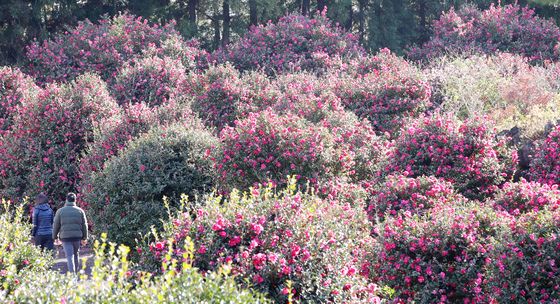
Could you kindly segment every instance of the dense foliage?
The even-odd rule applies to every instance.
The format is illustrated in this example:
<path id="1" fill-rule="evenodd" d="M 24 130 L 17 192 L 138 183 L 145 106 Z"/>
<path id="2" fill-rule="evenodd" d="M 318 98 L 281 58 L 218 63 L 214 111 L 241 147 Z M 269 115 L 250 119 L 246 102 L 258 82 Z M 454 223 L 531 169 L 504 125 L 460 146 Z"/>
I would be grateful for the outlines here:
<path id="1" fill-rule="evenodd" d="M 15 207 L 8 202 L 0 201 L 0 224 L 2 228 L 0 231 L 0 300 L 2 300 L 3 295 L 22 285 L 23 278 L 29 273 L 38 273 L 47 272 L 53 259 L 46 254 L 41 252 L 39 248 L 33 246 L 29 246 L 29 237 L 31 230 L 30 224 L 24 221 L 24 210 L 21 206 Z"/>
<path id="2" fill-rule="evenodd" d="M 363 51 L 359 45 L 357 39 L 350 34 L 344 32 L 331 24 L 324 14 L 317 14 L 313 20 L 299 15 L 290 15 L 282 18 L 276 23 L 270 23 L 265 26 L 253 27 L 242 39 L 223 50 L 219 50 L 214 55 L 218 62 L 230 61 L 241 71 L 261 69 L 267 74 L 271 74 L 301 70 L 321 72 L 330 67 L 332 58 L 342 57 L 344 59 L 350 59 L 361 54 Z"/>
<path id="3" fill-rule="evenodd" d="M 160 15 L 149 13 L 153 23 L 129 14 L 107 15 L 98 22 L 82 21 L 29 46 L 20 67 L 0 67 L 0 197 L 11 198 L 13 209 L 23 197 L 45 192 L 56 206 L 68 191 L 78 192 L 78 204 L 86 210 L 94 238 L 108 234 L 108 240 L 137 248 L 97 243 L 94 265 L 76 281 L 47 270 L 49 261 L 28 243 L 22 211 L 0 211 L 0 302 L 213 302 L 382 302 L 381 298 L 396 302 L 487 303 L 518 301 L 552 303 L 558 298 L 558 224 L 560 169 L 560 65 L 558 61 L 558 27 L 519 5 L 458 7 L 440 16 L 432 10 L 451 7 L 448 1 L 329 1 L 300 1 L 301 15 L 291 14 L 262 26 L 260 16 L 274 19 L 295 8 L 296 1 L 254 0 L 239 2 L 224 0 L 210 5 L 210 1 L 172 1 Z M 412 40 L 428 43 L 410 52 L 423 66 L 398 56 L 398 40 L 408 40 L 407 31 L 420 35 Z M 378 46 L 388 42 L 395 48 L 368 53 L 363 46 Z M 205 39 L 200 42 L 179 35 L 188 29 Z M 46 21 L 60 8 L 55 4 L 43 13 Z M 203 50 L 212 35 L 214 52 Z M 168 20 L 181 7 L 178 23 Z M 0 35 L 8 27 L 0 16 Z M 250 18 L 239 13 L 247 3 Z M 435 19 L 432 39 L 427 28 Z M 239 28 L 254 25 L 246 35 Z M 261 291 L 266 300 L 249 289 Z M 132 263 L 125 257 L 132 250 Z M 75 6 L 92 4 L 85 0 Z"/>
<path id="4" fill-rule="evenodd" d="M 376 227 L 375 237 L 380 247 L 373 257 L 373 266 L 380 282 L 394 288 L 398 298 L 407 301 L 429 302 L 433 301 L 444 302 L 489 302 L 484 289 L 486 280 L 485 268 L 492 262 L 492 252 L 509 233 L 509 218 L 495 212 L 491 208 L 473 203 L 454 205 L 439 205 L 426 214 L 418 217 L 405 214 L 387 220 Z"/>
<path id="5" fill-rule="evenodd" d="M 365 301 L 374 297 L 374 286 L 369 286 L 365 277 L 368 269 L 364 259 L 372 242 L 368 235 L 369 227 L 365 214 L 359 206 L 355 208 L 337 201 L 322 200 L 308 193 L 296 192 L 294 180 L 286 190 L 275 193 L 269 188 L 256 188 L 248 195 L 242 197 L 235 191 L 222 206 L 219 198 L 211 197 L 207 199 L 204 206 L 196 210 L 195 216 L 185 214 L 175 222 L 169 237 L 151 245 L 150 249 L 156 260 L 162 260 L 168 252 L 179 257 L 183 254 L 181 248 L 185 238 L 192 238 L 195 245 L 194 265 L 204 270 L 212 270 L 229 263 L 240 281 L 247 279 L 277 302 L 287 301 L 290 295 L 296 300 L 304 302 L 347 301 Z"/>
<path id="6" fill-rule="evenodd" d="M 93 174 L 90 187 L 83 194 L 83 199 L 88 205 L 92 217 L 98 231 L 107 231 L 110 238 L 121 243 L 134 244 L 134 240 L 149 232 L 152 225 L 161 226 L 160 219 L 165 218 L 167 212 L 163 204 L 164 197 L 176 204 L 182 194 L 196 197 L 212 190 L 214 180 L 211 161 L 207 157 L 208 151 L 218 146 L 217 140 L 208 131 L 180 126 L 172 126 L 167 128 L 157 129 L 129 143 L 125 151 L 107 162 L 102 171 Z"/>
<path id="7" fill-rule="evenodd" d="M 433 58 L 445 53 L 493 53 L 497 51 L 504 51 L 524 55 L 534 62 L 541 62 L 545 60 L 556 60 L 560 57 L 558 41 L 560 37 L 560 29 L 553 20 L 542 19 L 535 15 L 533 10 L 515 4 L 511 5 L 491 5 L 488 9 L 483 11 L 471 6 L 467 6 L 456 11 L 452 10 L 442 15 L 440 19 L 433 23 L 434 33 L 430 40 L 420 48 L 412 49 L 409 55 L 413 58 L 422 59 Z"/>
<path id="8" fill-rule="evenodd" d="M 481 121 L 468 121 L 462 122 L 450 117 L 437 114 L 432 116 L 422 117 L 403 128 L 401 137 L 397 139 L 390 154 L 386 172 L 403 172 L 409 176 L 414 177 L 424 175 L 432 175 L 440 177 L 453 184 L 458 191 L 468 197 L 479 198 L 491 194 L 505 179 L 513 169 L 511 159 L 517 157 L 514 151 L 505 152 L 503 141 L 497 140 L 495 134 Z"/>
<path id="9" fill-rule="evenodd" d="M 530 175 L 533 180 L 538 181 L 544 184 L 554 185 L 560 184 L 560 126 L 556 126 L 539 146 L 536 150 L 531 164 Z"/>

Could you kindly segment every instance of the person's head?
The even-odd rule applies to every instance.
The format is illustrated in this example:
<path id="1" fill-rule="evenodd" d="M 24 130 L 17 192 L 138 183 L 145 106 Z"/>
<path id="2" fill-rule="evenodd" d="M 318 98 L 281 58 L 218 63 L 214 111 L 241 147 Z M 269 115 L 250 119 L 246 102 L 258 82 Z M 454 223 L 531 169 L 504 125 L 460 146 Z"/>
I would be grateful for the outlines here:
<path id="1" fill-rule="evenodd" d="M 76 194 L 74 193 L 68 193 L 66 197 L 66 202 L 71 203 L 75 203 L 76 201 Z"/>
<path id="2" fill-rule="evenodd" d="M 38 205 L 46 203 L 48 199 L 47 195 L 43 193 L 41 193 L 36 196 L 35 201 L 36 205 Z"/>

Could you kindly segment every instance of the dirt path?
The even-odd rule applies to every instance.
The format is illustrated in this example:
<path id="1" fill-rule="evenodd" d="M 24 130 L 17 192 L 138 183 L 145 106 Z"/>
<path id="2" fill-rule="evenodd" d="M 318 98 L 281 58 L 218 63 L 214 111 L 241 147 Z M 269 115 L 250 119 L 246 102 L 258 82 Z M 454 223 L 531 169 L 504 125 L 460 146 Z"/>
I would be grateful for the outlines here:
<path id="1" fill-rule="evenodd" d="M 93 263 L 93 254 L 92 249 L 88 246 L 80 248 L 80 269 L 81 269 L 84 257 L 86 260 L 86 267 L 85 272 L 88 276 L 91 274 L 91 270 Z M 53 267 L 53 269 L 58 271 L 63 274 L 67 272 L 67 262 L 62 246 L 55 246 L 57 253 L 55 260 L 55 264 Z"/>

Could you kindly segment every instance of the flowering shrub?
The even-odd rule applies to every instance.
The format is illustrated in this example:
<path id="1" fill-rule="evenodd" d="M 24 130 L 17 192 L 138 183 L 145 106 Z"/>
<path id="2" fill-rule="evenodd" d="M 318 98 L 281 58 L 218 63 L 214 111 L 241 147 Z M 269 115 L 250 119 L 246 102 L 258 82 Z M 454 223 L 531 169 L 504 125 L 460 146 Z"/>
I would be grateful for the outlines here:
<path id="1" fill-rule="evenodd" d="M 367 209 L 371 222 L 382 222 L 387 215 L 395 217 L 398 213 L 407 212 L 407 214 L 422 214 L 436 206 L 443 205 L 452 205 L 461 203 L 466 200 L 454 192 L 452 184 L 431 176 L 422 176 L 415 178 L 410 178 L 403 175 L 393 175 L 388 177 L 384 184 L 379 186 L 378 189 L 370 189 L 371 198 L 369 199 Z"/>
<path id="2" fill-rule="evenodd" d="M 495 190 L 497 186 L 503 182 L 505 177 L 513 171 L 514 167 L 515 154 L 505 148 L 505 143 L 496 139 L 495 134 L 483 123 L 475 121 L 460 122 L 453 118 L 436 114 L 432 116 L 422 117 L 402 129 L 401 135 L 396 141 L 388 161 L 387 172 L 404 172 L 411 177 L 417 177 L 423 175 L 431 175 L 442 178 L 451 183 L 462 194 L 471 198 L 478 198 L 486 196 Z"/>
<path id="3" fill-rule="evenodd" d="M 338 147 L 328 129 L 314 125 L 304 119 L 292 114 L 278 115 L 269 109 L 259 113 L 250 113 L 246 119 L 236 121 L 235 127 L 227 127 L 222 130 L 220 137 L 223 149 L 215 155 L 215 166 L 226 185 L 245 189 L 255 184 L 272 182 L 279 185 L 285 181 L 286 176 L 297 174 L 302 183 L 310 182 L 314 184 L 321 178 L 343 174 L 349 170 L 352 159 L 336 150 L 344 147 Z"/>
<path id="4" fill-rule="evenodd" d="M 115 77 L 118 69 L 128 60 L 138 55 L 151 44 L 158 46 L 170 36 L 179 34 L 173 28 L 173 23 L 162 26 L 148 24 L 147 20 L 127 14 L 122 14 L 111 18 L 107 17 L 100 20 L 96 25 L 88 20 L 79 22 L 77 26 L 55 36 L 50 40 L 46 40 L 41 43 L 36 41 L 27 47 L 27 71 L 40 82 L 49 82 L 71 80 L 86 72 L 96 72 L 105 80 Z"/>
<path id="5" fill-rule="evenodd" d="M 509 218 L 495 212 L 491 208 L 474 203 L 453 205 L 439 205 L 420 217 L 403 214 L 388 219 L 376 227 L 375 237 L 379 247 L 372 256 L 372 264 L 380 284 L 393 288 L 397 299 L 402 301 L 456 303 L 484 303 L 488 301 L 484 292 L 486 279 L 484 268 L 491 262 L 492 253 L 498 242 L 509 235 Z"/>
<path id="6" fill-rule="evenodd" d="M 151 106 L 156 106 L 166 102 L 175 95 L 181 95 L 181 88 L 184 87 L 186 79 L 185 68 L 180 59 L 173 59 L 170 57 L 145 56 L 132 59 L 124 63 L 117 73 L 111 88 L 112 93 L 120 104 L 134 103 L 143 102 Z"/>
<path id="7" fill-rule="evenodd" d="M 16 109 L 23 101 L 27 101 L 36 97 L 36 95 L 40 90 L 35 84 L 32 79 L 24 74 L 16 68 L 6 67 L 0 67 L 0 136 L 11 127 L 14 114 Z"/>
<path id="8" fill-rule="evenodd" d="M 537 211 L 547 206 L 551 207 L 560 205 L 560 192 L 555 184 L 554 186 L 543 185 L 536 182 L 529 182 L 523 179 L 520 182 L 504 184 L 497 192 L 492 200 L 492 201 L 497 207 L 502 208 L 512 214 L 517 215 L 521 213 L 532 211 Z"/>
<path id="9" fill-rule="evenodd" d="M 559 54 L 557 48 L 560 37 L 560 30 L 553 20 L 547 20 L 537 17 L 532 9 L 513 4 L 504 6 L 492 5 L 485 11 L 481 11 L 472 6 L 467 6 L 457 11 L 453 10 L 443 14 L 439 20 L 434 21 L 433 26 L 434 33 L 432 38 L 420 48 L 414 48 L 409 52 L 409 56 L 414 59 L 430 59 L 446 53 L 493 53 L 497 51 L 504 51 L 524 55 L 534 62 L 540 62 L 546 60 L 558 60 Z"/>
<path id="10" fill-rule="evenodd" d="M 70 83 L 59 86 L 53 84 L 40 92 L 37 97 L 18 106 L 13 126 L 6 136 L 3 145 L 5 149 L 1 158 L 3 190 L 5 197 L 20 197 L 24 195 L 33 195 L 40 192 L 52 194 L 55 199 L 74 189 L 78 176 L 77 172 L 78 160 L 88 142 L 92 140 L 94 125 L 103 119 L 118 113 L 118 106 L 108 93 L 104 83 L 99 77 L 91 75 L 83 75 Z"/>
<path id="11" fill-rule="evenodd" d="M 533 140 L 538 138 L 543 134 L 546 124 L 555 121 L 560 115 L 559 109 L 560 101 L 558 94 L 559 90 L 554 81 L 548 76 L 554 72 L 554 66 L 531 66 L 527 59 L 517 55 L 500 53 L 491 56 L 483 55 L 476 55 L 465 58 L 457 58 L 443 57 L 431 63 L 425 71 L 432 85 L 434 92 L 433 99 L 443 111 L 454 114 L 461 118 L 471 118 L 476 116 L 485 115 L 495 123 L 497 130 L 509 130 L 517 126 L 521 131 L 521 137 L 525 140 Z"/>
<path id="12" fill-rule="evenodd" d="M 529 173 L 531 180 L 550 185 L 556 184 L 560 184 L 560 126 L 555 126 L 544 141 L 540 144 L 536 150 L 530 165 L 530 171 Z"/>
<path id="13" fill-rule="evenodd" d="M 156 129 L 129 143 L 124 151 L 106 163 L 102 171 L 91 174 L 91 188 L 83 196 L 83 200 L 88 207 L 94 224 L 97 231 L 106 231 L 111 239 L 126 244 L 133 244 L 135 238 L 148 232 L 151 225 L 160 226 L 167 213 L 162 201 L 165 196 L 172 207 L 177 205 L 181 192 L 193 197 L 211 190 L 214 182 L 211 162 L 206 156 L 208 152 L 218 146 L 217 139 L 204 130 L 177 126 L 171 126 L 167 128 Z"/>
<path id="14" fill-rule="evenodd" d="M 208 303 L 212 302 L 235 303 L 268 303 L 269 301 L 262 296 L 250 290 L 245 290 L 238 287 L 229 275 L 227 268 L 222 269 L 218 272 L 208 273 L 204 276 L 196 271 L 186 259 L 175 259 L 162 263 L 169 270 L 162 276 L 153 276 L 148 273 L 136 271 L 133 264 L 127 259 L 130 249 L 123 245 L 107 244 L 103 238 L 103 243 L 96 241 L 94 245 L 95 254 L 90 277 L 82 273 L 78 282 L 74 276 L 61 275 L 57 272 L 45 269 L 40 272 L 29 273 L 21 279 L 21 283 L 16 286 L 13 291 L 8 294 L 0 294 L 0 300 L 4 303 L 91 303 L 95 302 L 114 303 L 171 303 L 180 299 L 190 302 Z"/>
<path id="15" fill-rule="evenodd" d="M 194 242 L 194 266 L 204 270 L 213 270 L 225 264 L 231 263 L 232 271 L 240 281 L 248 280 L 276 302 L 286 302 L 291 294 L 297 302 L 350 302 L 374 300 L 375 285 L 368 286 L 365 276 L 368 270 L 363 258 L 372 243 L 368 233 L 369 227 L 363 208 L 353 208 L 348 205 L 320 199 L 312 194 L 295 192 L 296 185 L 293 179 L 287 189 L 274 194 L 269 187 L 252 189 L 251 194 L 241 196 L 235 191 L 223 205 L 218 197 L 207 198 L 204 206 L 196 211 L 196 217 L 185 214 L 174 222 L 174 226 L 168 233 L 170 238 L 152 244 L 151 252 L 157 261 L 169 254 L 180 257 L 182 253 L 181 246 L 185 238 L 191 237 Z"/>
<path id="16" fill-rule="evenodd" d="M 413 65 L 383 49 L 379 54 L 370 59 L 366 59 L 359 63 L 361 72 L 356 71 L 357 75 L 353 73 L 339 75 L 335 75 L 338 79 L 334 83 L 334 91 L 341 99 L 346 108 L 354 112 L 360 117 L 369 119 L 376 130 L 382 132 L 396 132 L 408 118 L 417 116 L 429 107 L 430 88 L 427 82 L 422 79 L 418 70 Z"/>
<path id="17" fill-rule="evenodd" d="M 520 217 L 514 229 L 512 241 L 503 244 L 503 249 L 499 251 L 499 255 L 494 259 L 489 272 L 489 291 L 493 297 L 502 301 L 521 301 L 529 303 L 556 303 L 560 297 L 560 256 L 559 252 L 560 246 L 560 208 L 542 210 L 525 214 Z"/>
<path id="18" fill-rule="evenodd" d="M 21 205 L 16 207 L 10 203 L 3 200 L 0 203 L 0 225 L 2 228 L 0 231 L 0 302 L 3 295 L 10 292 L 21 285 L 22 279 L 28 273 L 40 274 L 49 270 L 52 261 L 52 257 L 45 253 L 41 252 L 39 248 L 29 244 L 31 226 L 24 221 L 24 210 Z"/>
<path id="19" fill-rule="evenodd" d="M 239 103 L 246 98 L 246 85 L 241 79 L 239 72 L 233 66 L 226 64 L 227 65 L 212 66 L 201 75 L 197 75 L 191 80 L 195 98 L 193 102 L 193 109 L 202 119 L 208 126 L 217 128 L 219 131 L 226 126 L 232 125 L 236 117 L 236 111 Z"/>
<path id="20" fill-rule="evenodd" d="M 337 27 L 333 26 L 324 14 L 318 14 L 312 19 L 298 15 L 289 15 L 280 19 L 276 24 L 270 23 L 254 27 L 237 42 L 224 49 L 219 50 L 212 55 L 212 60 L 219 62 L 230 62 L 241 71 L 262 69 L 266 74 L 271 75 L 288 71 L 297 71 L 301 70 L 321 72 L 330 67 L 334 58 L 341 57 L 348 60 L 364 52 L 359 45 L 357 39 L 349 33 L 345 33 Z"/>
<path id="21" fill-rule="evenodd" d="M 171 100 L 164 105 L 158 107 L 152 108 L 143 103 L 125 106 L 121 109 L 119 113 L 101 120 L 94 128 L 93 141 L 89 142 L 86 148 L 86 153 L 80 160 L 80 175 L 82 178 L 90 172 L 95 172 L 100 170 L 106 160 L 125 148 L 127 143 L 138 136 L 147 132 L 152 128 L 170 125 L 181 121 L 182 125 L 202 128 L 202 124 L 195 117 L 188 104 L 180 103 L 175 100 Z"/>

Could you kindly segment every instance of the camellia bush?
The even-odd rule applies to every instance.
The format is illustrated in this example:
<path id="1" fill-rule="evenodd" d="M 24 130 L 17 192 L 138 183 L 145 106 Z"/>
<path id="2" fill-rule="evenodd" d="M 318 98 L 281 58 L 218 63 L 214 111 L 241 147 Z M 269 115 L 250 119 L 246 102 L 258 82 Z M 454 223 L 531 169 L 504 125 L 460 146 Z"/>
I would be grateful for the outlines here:
<path id="1" fill-rule="evenodd" d="M 15 115 L 17 107 L 22 103 L 27 103 L 29 100 L 34 99 L 40 90 L 35 84 L 32 78 L 22 73 L 19 69 L 10 67 L 0 67 L 0 136 L 6 132 L 11 126 L 13 122 L 13 116 Z"/>
<path id="2" fill-rule="evenodd" d="M 545 184 L 544 185 L 537 182 L 529 182 L 521 178 L 521 181 L 513 183 L 505 183 L 496 193 L 492 200 L 496 207 L 501 208 L 515 215 L 519 215 L 521 213 L 540 210 L 546 207 L 560 207 L 560 192 L 557 185 L 550 186 Z"/>
<path id="3" fill-rule="evenodd" d="M 533 62 L 541 62 L 547 60 L 557 60 L 560 55 L 558 48 L 558 42 L 560 38 L 560 30 L 553 20 L 548 20 L 537 17 L 532 9 L 515 4 L 509 5 L 491 5 L 487 10 L 481 11 L 473 6 L 467 6 L 457 11 L 451 10 L 443 15 L 432 24 L 434 33 L 429 41 L 419 48 L 414 48 L 409 51 L 409 57 L 419 60 L 429 60 L 447 53 L 493 53 L 499 51 L 503 51 L 522 55 L 529 58 Z"/>
<path id="4" fill-rule="evenodd" d="M 2 228 L 0 231 L 0 302 L 4 296 L 22 285 L 23 278 L 30 273 L 32 274 L 39 275 L 48 271 L 52 262 L 52 258 L 46 253 L 41 252 L 39 248 L 30 244 L 29 241 L 31 230 L 31 225 L 25 221 L 25 215 L 24 208 L 3 200 L 0 203 L 0 225 Z"/>
<path id="5" fill-rule="evenodd" d="M 86 74 L 69 83 L 60 85 L 51 84 L 44 90 L 40 91 L 37 97 L 19 105 L 13 120 L 13 125 L 8 134 L 4 136 L 2 161 L 4 175 L 2 179 L 3 185 L 2 190 L 4 197 L 21 197 L 27 195 L 33 196 L 40 192 L 45 192 L 55 198 L 60 198 L 66 193 L 75 189 L 78 176 L 78 160 L 88 142 L 92 141 L 94 125 L 103 119 L 118 113 L 118 105 L 108 92 L 104 83 L 98 76 Z"/>
<path id="6" fill-rule="evenodd" d="M 530 165 L 530 171 L 529 173 L 531 180 L 550 185 L 556 184 L 560 184 L 560 126 L 556 126 L 551 131 L 544 141 L 537 147 Z"/>
<path id="7" fill-rule="evenodd" d="M 111 240 L 126 244 L 134 244 L 134 240 L 149 232 L 152 225 L 161 227 L 161 222 L 168 214 L 164 204 L 165 197 L 170 207 L 177 207 L 182 193 L 194 198 L 214 189 L 214 178 L 211 160 L 207 156 L 211 150 L 219 146 L 218 140 L 207 131 L 177 125 L 153 130 L 135 140 L 131 141 L 119 155 L 110 159 L 104 166 L 103 170 L 92 174 L 90 188 L 83 195 L 82 199 L 87 206 L 96 231 L 107 232 Z"/>
<path id="8" fill-rule="evenodd" d="M 386 171 L 391 172 L 401 172 L 411 177 L 430 175 L 441 178 L 449 182 L 462 194 L 470 198 L 481 198 L 489 195 L 515 170 L 516 153 L 506 148 L 503 140 L 496 139 L 496 134 L 482 122 L 473 120 L 462 122 L 450 116 L 436 114 L 422 117 L 402 129 L 400 137 L 395 141 L 394 146 L 390 154 Z"/>
<path id="9" fill-rule="evenodd" d="M 469 302 L 486 303 L 490 301 L 485 292 L 486 280 L 485 269 L 492 261 L 494 251 L 503 239 L 507 239 L 511 232 L 509 226 L 512 218 L 495 212 L 492 208 L 475 203 L 465 203 L 454 205 L 439 205 L 422 216 L 412 216 L 404 214 L 390 218 L 376 226 L 374 236 L 379 247 L 372 256 L 372 264 L 378 283 L 394 289 L 395 296 L 399 301 L 464 303 Z"/>
<path id="10" fill-rule="evenodd" d="M 332 89 L 341 100 L 345 107 L 363 118 L 367 118 L 378 132 L 397 132 L 404 122 L 408 119 L 418 116 L 426 110 L 430 104 L 431 89 L 427 82 L 422 78 L 419 70 L 405 60 L 396 56 L 385 49 L 374 57 L 361 59 L 354 63 L 356 71 L 348 73 L 334 73 L 335 80 L 331 81 L 333 87 Z"/>
<path id="11" fill-rule="evenodd" d="M 235 190 L 223 205 L 218 197 L 210 197 L 192 216 L 187 213 L 175 221 L 167 236 L 151 245 L 149 259 L 162 260 L 168 255 L 181 257 L 184 240 L 190 237 L 194 243 L 194 266 L 202 270 L 213 270 L 229 263 L 239 282 L 247 280 L 257 289 L 263 292 L 276 302 L 296 301 L 307 302 L 376 302 L 376 286 L 368 284 L 366 277 L 368 269 L 364 257 L 372 243 L 369 233 L 369 225 L 362 206 L 356 208 L 333 201 L 323 200 L 309 193 L 296 192 L 295 180 L 291 180 L 287 189 L 276 193 L 269 188 L 255 188 L 248 194 L 242 196 Z"/>
<path id="12" fill-rule="evenodd" d="M 555 303 L 560 297 L 560 255 L 559 251 L 560 245 L 560 208 L 545 208 L 539 211 L 526 213 L 519 218 L 514 229 L 512 242 L 504 242 L 503 247 L 492 262 L 489 272 L 488 291 L 494 298 L 503 301 L 519 301 L 537 303 Z"/>
<path id="13" fill-rule="evenodd" d="M 370 220 L 375 223 L 384 221 L 387 216 L 394 217 L 399 213 L 416 214 L 421 215 L 433 208 L 437 206 L 453 205 L 466 202 L 466 199 L 456 193 L 452 184 L 431 176 L 422 176 L 415 178 L 411 178 L 398 174 L 389 176 L 384 184 L 374 187 L 368 191 L 371 197 L 368 201 L 367 209 Z"/>
<path id="14" fill-rule="evenodd" d="M 348 60 L 359 55 L 364 52 L 358 42 L 357 38 L 333 25 L 323 13 L 310 18 L 299 15 L 290 15 L 283 17 L 276 23 L 270 23 L 254 27 L 237 42 L 212 54 L 211 60 L 218 62 L 231 62 L 239 71 L 256 70 L 262 70 L 269 75 L 286 72 L 303 70 L 317 72 L 323 72 L 331 66 L 334 59 L 339 57 Z"/>
<path id="15" fill-rule="evenodd" d="M 217 150 L 215 157 L 215 167 L 220 175 L 222 181 L 225 185 L 245 189 L 256 184 L 266 184 L 270 181 L 281 186 L 287 176 L 296 175 L 302 184 L 309 182 L 315 184 L 319 179 L 331 177 L 343 174 L 351 169 L 352 161 L 351 156 L 345 157 L 340 150 L 345 148 L 335 144 L 335 140 L 327 128 L 317 126 L 298 116 L 291 114 L 279 115 L 269 109 L 259 113 L 251 113 L 247 118 L 237 121 L 235 127 L 228 127 L 222 130 L 220 137 L 223 151 Z"/>
<path id="16" fill-rule="evenodd" d="M 173 23 L 161 26 L 149 24 L 147 20 L 127 14 L 121 14 L 116 16 L 102 18 L 96 25 L 88 20 L 79 22 L 76 26 L 64 32 L 54 35 L 52 39 L 41 42 L 36 41 L 27 47 L 27 56 L 26 71 L 41 83 L 72 80 L 85 72 L 97 72 L 105 81 L 114 78 L 119 68 L 128 60 L 142 54 L 142 50 L 147 49 L 149 45 L 160 46 L 167 37 L 180 35 L 175 31 Z"/>
<path id="17" fill-rule="evenodd" d="M 175 59 L 166 56 L 162 58 L 155 55 L 147 55 L 142 57 L 138 57 L 124 63 L 117 73 L 111 86 L 112 93 L 120 104 L 135 103 L 142 102 L 151 106 L 156 106 L 167 102 L 177 95 L 182 95 L 181 90 L 185 87 L 186 75 L 186 69 L 183 65 L 181 59 Z"/>

